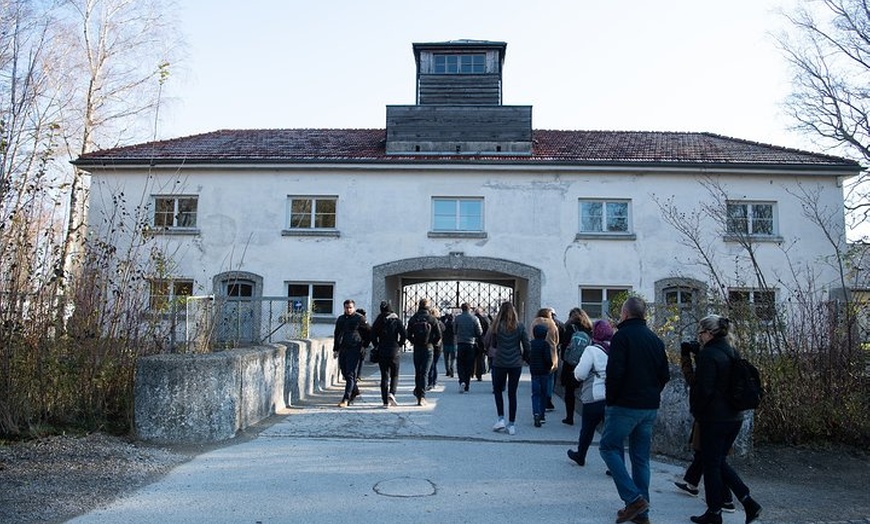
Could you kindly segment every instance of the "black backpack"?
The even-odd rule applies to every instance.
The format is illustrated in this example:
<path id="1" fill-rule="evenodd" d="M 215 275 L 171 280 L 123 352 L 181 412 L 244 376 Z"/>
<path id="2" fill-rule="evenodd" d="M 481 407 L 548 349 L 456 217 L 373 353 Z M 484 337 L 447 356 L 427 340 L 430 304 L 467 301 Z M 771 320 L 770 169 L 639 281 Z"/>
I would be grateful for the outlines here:
<path id="1" fill-rule="evenodd" d="M 398 343 L 399 321 L 397 316 L 386 317 L 384 321 L 379 334 L 379 343 L 387 342 L 391 345 Z"/>
<path id="2" fill-rule="evenodd" d="M 409 337 L 412 343 L 413 344 L 419 346 L 427 345 L 429 343 L 432 327 L 426 316 L 421 315 L 413 317 L 409 327 Z"/>
<path id="3" fill-rule="evenodd" d="M 758 409 L 764 395 L 762 383 L 758 368 L 735 352 L 735 356 L 731 357 L 731 364 L 730 380 L 726 392 L 727 400 L 733 409 L 741 411 Z"/>

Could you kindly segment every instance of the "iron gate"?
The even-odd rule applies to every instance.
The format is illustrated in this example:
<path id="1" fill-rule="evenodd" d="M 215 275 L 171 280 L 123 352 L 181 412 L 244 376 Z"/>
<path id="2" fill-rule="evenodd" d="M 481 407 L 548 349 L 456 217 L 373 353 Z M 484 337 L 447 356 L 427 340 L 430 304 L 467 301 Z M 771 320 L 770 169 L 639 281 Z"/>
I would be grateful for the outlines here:
<path id="1" fill-rule="evenodd" d="M 514 298 L 514 292 L 513 281 L 506 280 L 501 283 L 495 282 L 452 280 L 433 280 L 405 284 L 402 289 L 402 310 L 406 319 L 416 312 L 419 301 L 424 298 L 429 299 L 431 305 L 438 307 L 442 314 L 449 312 L 455 314 L 459 312 L 460 305 L 467 302 L 472 308 L 481 307 L 487 315 L 494 316 L 501 304 L 506 301 L 513 302 Z"/>

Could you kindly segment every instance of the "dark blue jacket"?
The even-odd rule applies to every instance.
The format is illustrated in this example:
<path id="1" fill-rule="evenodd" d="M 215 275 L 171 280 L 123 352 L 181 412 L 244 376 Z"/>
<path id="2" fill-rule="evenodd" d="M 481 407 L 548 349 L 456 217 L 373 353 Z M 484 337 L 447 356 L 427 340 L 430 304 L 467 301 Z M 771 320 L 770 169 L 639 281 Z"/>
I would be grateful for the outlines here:
<path id="1" fill-rule="evenodd" d="M 662 340 L 649 329 L 644 319 L 632 318 L 619 323 L 617 331 L 611 340 L 606 379 L 606 405 L 636 409 L 658 409 L 660 405 L 660 393 L 670 378 L 669 366 Z"/>
<path id="2" fill-rule="evenodd" d="M 530 341 L 530 346 L 524 357 L 529 364 L 531 375 L 549 375 L 553 364 L 551 359 L 552 355 L 551 349 L 546 338 L 548 330 L 545 325 L 539 324 L 533 328 L 534 339 Z"/>

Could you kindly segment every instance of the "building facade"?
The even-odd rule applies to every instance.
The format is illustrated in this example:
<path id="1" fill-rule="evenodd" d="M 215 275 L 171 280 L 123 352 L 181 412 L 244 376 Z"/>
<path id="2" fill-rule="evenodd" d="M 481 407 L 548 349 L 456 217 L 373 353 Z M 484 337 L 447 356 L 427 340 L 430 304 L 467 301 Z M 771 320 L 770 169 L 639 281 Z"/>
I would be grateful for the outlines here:
<path id="1" fill-rule="evenodd" d="M 860 166 L 845 159 L 704 133 L 534 130 L 531 106 L 503 106 L 501 92 L 506 43 L 464 40 L 413 45 L 417 66 L 417 104 L 387 107 L 385 129 L 227 130 L 88 153 L 73 163 L 91 175 L 89 222 L 92 234 L 99 235 L 121 207 L 142 221 L 149 241 L 171 260 L 165 275 L 154 275 L 149 292 L 155 296 L 202 295 L 273 298 L 291 308 L 312 308 L 313 335 L 328 335 L 346 297 L 375 312 L 379 301 L 389 298 L 398 309 L 411 312 L 414 300 L 431 290 L 438 306 L 451 308 L 466 300 L 488 306 L 509 298 L 527 321 L 541 306 L 553 306 L 563 317 L 572 306 L 582 306 L 594 317 L 604 316 L 610 299 L 628 290 L 657 303 L 697 302 L 710 292 L 712 260 L 730 299 L 767 304 L 788 299 L 788 286 L 757 286 L 752 264 L 764 268 L 772 283 L 795 267 L 812 267 L 823 289 L 837 286 L 837 276 L 824 260 L 832 251 L 824 232 L 805 217 L 806 194 L 825 209 L 843 209 L 842 180 L 860 172 Z M 831 226 L 838 239 L 846 234 L 842 212 Z M 266 323 L 259 312 L 253 323 Z"/>

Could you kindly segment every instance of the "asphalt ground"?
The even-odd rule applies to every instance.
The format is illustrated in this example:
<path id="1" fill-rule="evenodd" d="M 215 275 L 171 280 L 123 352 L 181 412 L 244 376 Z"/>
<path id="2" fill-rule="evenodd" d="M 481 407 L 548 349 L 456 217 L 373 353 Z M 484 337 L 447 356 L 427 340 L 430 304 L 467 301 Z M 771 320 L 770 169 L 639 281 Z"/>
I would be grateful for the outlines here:
<path id="1" fill-rule="evenodd" d="M 564 404 L 556 397 L 556 409 L 541 428 L 533 427 L 528 369 L 524 369 L 520 384 L 516 435 L 491 431 L 496 415 L 489 375 L 471 383 L 470 392 L 460 395 L 456 378 L 443 377 L 443 364 L 439 362 L 439 385 L 427 394 L 428 406 L 418 407 L 413 396 L 413 365 L 410 352 L 403 357 L 397 407 L 384 409 L 379 395 L 377 365 L 365 364 L 360 396 L 349 408 L 338 408 L 342 388 L 335 387 L 281 413 L 277 419 L 251 439 L 204 452 L 153 483 L 104 507 L 71 520 L 75 523 L 245 523 L 350 522 L 360 524 L 410 521 L 432 523 L 535 522 L 593 524 L 614 522 L 622 503 L 598 453 L 597 437 L 589 451 L 585 468 L 567 459 L 566 450 L 576 446 L 580 416 L 573 427 L 563 424 Z M 692 498 L 676 491 L 672 482 L 683 474 L 682 466 L 653 460 L 650 516 L 652 523 L 681 523 L 704 512 L 703 498 Z M 723 514 L 725 524 L 744 523 L 744 515 L 739 508 L 735 514 Z"/>

